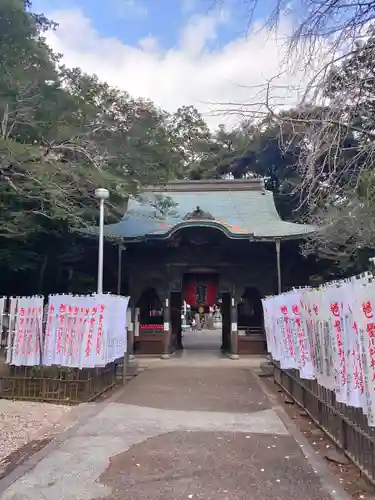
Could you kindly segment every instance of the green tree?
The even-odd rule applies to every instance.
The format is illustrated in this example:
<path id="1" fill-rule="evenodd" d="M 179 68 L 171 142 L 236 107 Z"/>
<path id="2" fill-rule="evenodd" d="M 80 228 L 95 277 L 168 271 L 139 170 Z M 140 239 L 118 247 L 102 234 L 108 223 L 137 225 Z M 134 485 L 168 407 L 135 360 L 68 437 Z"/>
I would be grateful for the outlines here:
<path id="1" fill-rule="evenodd" d="M 155 107 L 150 101 L 132 98 L 126 93 L 112 88 L 94 76 L 86 75 L 80 70 L 58 67 L 58 59 L 47 46 L 43 38 L 44 31 L 54 27 L 52 22 L 29 11 L 30 5 L 6 0 L 0 5 L 0 127 L 0 263 L 0 268 L 8 273 L 8 283 L 12 281 L 12 268 L 30 276 L 36 271 L 39 291 L 43 288 L 43 281 L 50 268 L 59 276 L 58 268 L 68 266 L 70 274 L 72 263 L 80 253 L 74 250 L 79 246 L 77 238 L 67 237 L 68 229 L 94 223 L 97 212 L 97 202 L 93 196 L 95 187 L 101 186 L 109 188 L 111 195 L 107 208 L 109 218 L 122 216 L 129 194 L 137 194 L 142 185 L 166 181 L 180 171 L 181 157 L 171 133 L 169 116 Z M 59 249 L 70 258 L 59 258 L 55 252 Z"/>
<path id="2" fill-rule="evenodd" d="M 211 134 L 209 128 L 197 109 L 192 106 L 182 106 L 171 116 L 169 121 L 170 125 L 170 134 L 173 148 L 180 157 L 180 172 L 176 173 L 178 177 L 195 179 L 200 178 L 196 171 L 199 171 L 200 164 L 207 154 L 207 147 L 210 142 Z"/>

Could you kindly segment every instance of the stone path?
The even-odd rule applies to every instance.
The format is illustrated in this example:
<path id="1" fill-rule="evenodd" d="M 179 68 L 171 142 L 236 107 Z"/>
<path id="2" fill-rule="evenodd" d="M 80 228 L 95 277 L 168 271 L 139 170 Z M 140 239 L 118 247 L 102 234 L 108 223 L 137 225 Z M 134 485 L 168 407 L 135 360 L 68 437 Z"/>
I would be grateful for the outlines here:
<path id="1" fill-rule="evenodd" d="M 314 500 L 345 499 L 337 493 L 332 493 L 332 486 L 321 479 L 313 469 L 275 410 L 256 379 L 248 369 L 236 366 L 234 361 L 232 368 L 210 367 L 158 367 L 145 371 L 127 385 L 114 402 L 97 405 L 97 412 L 79 426 L 38 462 L 34 468 L 15 481 L 1 496 L 1 500 L 126 500 L 178 500 L 182 499 L 221 500 L 294 500 Z"/>

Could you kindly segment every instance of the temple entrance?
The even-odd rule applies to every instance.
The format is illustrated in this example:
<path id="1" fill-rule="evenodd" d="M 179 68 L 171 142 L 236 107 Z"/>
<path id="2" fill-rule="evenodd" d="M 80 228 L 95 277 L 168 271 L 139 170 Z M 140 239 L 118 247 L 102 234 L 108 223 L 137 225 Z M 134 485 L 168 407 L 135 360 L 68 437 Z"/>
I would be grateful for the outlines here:
<path id="1" fill-rule="evenodd" d="M 171 293 L 171 324 L 173 344 L 176 350 L 197 351 L 210 351 L 225 352 L 230 350 L 230 312 L 231 314 L 229 293 L 218 294 L 218 287 L 219 277 L 216 273 L 197 272 L 184 275 L 182 293 L 178 292 Z"/>
<path id="2" fill-rule="evenodd" d="M 204 352 L 226 353 L 231 355 L 238 350 L 244 354 L 255 354 L 265 352 L 265 341 L 263 333 L 263 312 L 259 290 L 254 287 L 246 287 L 237 303 L 230 292 L 219 292 L 219 276 L 214 273 L 209 273 L 205 272 L 188 274 L 184 276 L 182 290 L 168 293 L 162 299 L 156 289 L 152 288 L 145 289 L 135 304 L 134 313 L 134 338 L 133 347 L 136 354 L 152 355 L 161 353 L 195 352 L 199 351 Z"/>
<path id="3" fill-rule="evenodd" d="M 129 349 L 140 355 L 157 355 L 166 360 L 183 348 L 224 350 L 233 361 L 242 355 L 267 353 L 260 298 L 274 294 L 293 285 L 304 285 L 309 278 L 304 261 L 299 255 L 299 239 L 316 230 L 314 226 L 306 226 L 281 220 L 274 204 L 273 193 L 267 190 L 263 178 L 229 180 L 174 181 L 141 188 L 143 196 L 129 197 L 126 212 L 121 220 L 106 227 L 106 234 L 119 236 L 117 290 L 126 290 L 131 298 L 128 310 L 128 335 Z M 284 252 L 295 265 L 282 264 L 282 256 Z M 204 343 L 203 332 L 213 341 Z M 191 325 L 191 321 L 194 314 L 200 315 Z M 192 325 L 197 341 L 193 342 Z M 212 340 L 217 333 L 218 340 Z M 97 234 L 96 229 L 89 234 Z M 164 206 L 163 200 L 169 200 Z"/>

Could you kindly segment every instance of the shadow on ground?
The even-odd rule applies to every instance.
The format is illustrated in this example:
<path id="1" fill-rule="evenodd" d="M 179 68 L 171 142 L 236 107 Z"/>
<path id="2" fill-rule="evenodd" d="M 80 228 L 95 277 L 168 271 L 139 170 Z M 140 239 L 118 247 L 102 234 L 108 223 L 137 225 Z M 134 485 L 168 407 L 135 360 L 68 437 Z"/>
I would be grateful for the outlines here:
<path id="1" fill-rule="evenodd" d="M 144 372 L 130 383 L 117 402 L 131 405 L 144 406 L 162 409 L 237 412 L 244 412 L 248 413 L 263 410 L 270 407 L 270 403 L 256 381 L 254 376 L 249 370 L 238 368 L 223 370 L 219 368 L 181 368 L 148 370 Z"/>
<path id="2" fill-rule="evenodd" d="M 292 437 L 236 433 L 174 432 L 153 438 L 132 447 L 129 451 L 113 457 L 109 467 L 99 480 L 112 488 L 112 493 L 107 500 L 118 500 L 129 497 L 133 500 L 180 500 L 189 498 L 207 500 L 259 500 L 263 499 L 294 500 L 328 500 L 332 498 L 323 492 L 315 474 L 309 466 Z"/>

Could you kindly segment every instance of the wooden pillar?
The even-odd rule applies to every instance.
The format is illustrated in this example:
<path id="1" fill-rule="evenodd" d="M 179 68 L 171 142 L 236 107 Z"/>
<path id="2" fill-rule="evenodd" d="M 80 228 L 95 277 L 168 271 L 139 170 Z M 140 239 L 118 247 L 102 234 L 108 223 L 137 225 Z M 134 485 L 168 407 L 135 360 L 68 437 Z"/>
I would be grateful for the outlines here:
<path id="1" fill-rule="evenodd" d="M 170 305 L 170 296 L 167 296 L 164 301 L 164 313 L 163 317 L 164 323 L 164 340 L 163 353 L 161 357 L 163 359 L 169 359 L 170 357 L 170 346 L 171 338 Z"/>
<path id="2" fill-rule="evenodd" d="M 135 305 L 132 305 L 130 309 L 131 313 L 131 317 L 130 326 L 127 330 L 127 339 L 128 347 L 125 359 L 123 377 L 123 381 L 126 382 L 126 375 L 136 375 L 138 370 L 138 364 L 136 359 L 134 356 L 134 343 L 135 323 L 136 319 L 135 316 L 137 311 Z"/>
<path id="3" fill-rule="evenodd" d="M 122 254 L 124 249 L 125 251 L 125 248 L 122 243 L 119 243 L 118 248 L 118 263 L 117 282 L 117 294 L 120 295 L 121 295 L 122 274 Z"/>
<path id="4" fill-rule="evenodd" d="M 281 245 L 281 241 L 280 239 L 276 239 L 275 241 L 276 247 L 276 256 L 277 270 L 278 290 L 278 294 L 281 294 L 282 292 L 281 272 L 281 262 L 280 255 Z"/>
<path id="5" fill-rule="evenodd" d="M 128 354 L 130 360 L 134 358 L 134 339 L 135 325 L 136 317 L 135 319 L 136 312 L 136 308 L 134 303 L 131 307 L 131 328 L 128 328 L 127 331 Z"/>
<path id="6" fill-rule="evenodd" d="M 230 359 L 236 360 L 239 359 L 238 350 L 238 313 L 237 302 L 234 295 L 232 295 L 231 300 L 231 350 Z"/>
<path id="7" fill-rule="evenodd" d="M 221 309 L 222 323 L 222 343 L 221 348 L 223 352 L 229 352 L 230 347 L 231 323 L 231 317 L 230 319 L 231 311 L 230 294 L 222 291 L 221 296 L 222 301 L 220 311 Z"/>

